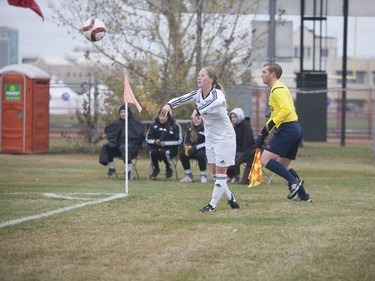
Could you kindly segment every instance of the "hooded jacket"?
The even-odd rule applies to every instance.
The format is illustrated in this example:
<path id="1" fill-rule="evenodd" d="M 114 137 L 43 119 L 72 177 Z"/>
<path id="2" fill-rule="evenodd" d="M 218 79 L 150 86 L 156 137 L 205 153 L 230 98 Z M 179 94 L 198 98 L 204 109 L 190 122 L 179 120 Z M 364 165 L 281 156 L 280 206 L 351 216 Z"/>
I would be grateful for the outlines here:
<path id="1" fill-rule="evenodd" d="M 235 108 L 230 112 L 229 116 L 231 116 L 231 114 L 235 114 L 237 116 L 238 120 L 236 124 L 234 124 L 234 128 L 236 133 L 236 143 L 237 147 L 236 149 L 236 153 L 246 153 L 255 143 L 252 129 L 249 121 L 245 119 L 245 114 L 241 108 Z"/>

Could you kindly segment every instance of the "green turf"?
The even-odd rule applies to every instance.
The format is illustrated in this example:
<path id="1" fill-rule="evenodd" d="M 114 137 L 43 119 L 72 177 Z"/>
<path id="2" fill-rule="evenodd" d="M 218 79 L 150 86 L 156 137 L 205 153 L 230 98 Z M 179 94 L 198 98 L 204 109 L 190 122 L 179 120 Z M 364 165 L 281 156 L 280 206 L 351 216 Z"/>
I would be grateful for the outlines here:
<path id="1" fill-rule="evenodd" d="M 270 185 L 264 184 L 254 188 L 238 185 L 230 185 L 242 208 L 238 210 L 232 210 L 222 197 L 216 212 L 202 214 L 196 210 L 208 203 L 212 192 L 212 180 L 207 184 L 194 183 L 186 185 L 170 180 L 148 181 L 149 163 L 148 159 L 139 159 L 137 166 L 141 178 L 129 183 L 129 197 L 86 206 L 51 216 L 0 228 L 0 280 L 226 280 L 375 280 L 375 160 L 369 145 L 348 145 L 342 148 L 336 144 L 306 143 L 300 150 L 299 157 L 293 166 L 305 180 L 305 187 L 314 200 L 311 204 L 294 202 L 286 199 L 288 191 L 282 179 L 276 175 Z M 64 154 L 16 155 L 0 154 L 0 223 L 18 219 L 105 198 L 111 194 L 123 192 L 125 187 L 123 179 L 106 179 L 107 168 L 98 164 L 98 156 L 90 154 Z M 50 193 L 69 197 L 69 199 L 51 197 Z M 123 171 L 120 162 L 116 162 L 120 175 Z M 183 173 L 179 162 L 180 179 Z"/>

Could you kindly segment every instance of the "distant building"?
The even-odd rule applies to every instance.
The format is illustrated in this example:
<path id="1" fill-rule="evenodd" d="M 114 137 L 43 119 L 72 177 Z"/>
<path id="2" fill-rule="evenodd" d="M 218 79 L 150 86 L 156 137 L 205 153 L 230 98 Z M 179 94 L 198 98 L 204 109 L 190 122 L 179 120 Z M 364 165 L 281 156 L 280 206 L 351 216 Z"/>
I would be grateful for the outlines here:
<path id="1" fill-rule="evenodd" d="M 19 62 L 19 42 L 18 29 L 7 27 L 2 26 L 1 28 L 0 26 L 0 68 L 10 64 L 18 64 Z"/>
<path id="2" fill-rule="evenodd" d="M 85 81 L 87 81 L 87 70 L 73 63 L 62 57 L 56 56 L 49 56 L 41 55 L 38 59 L 34 64 L 48 73 L 55 78 L 57 82 L 61 81 L 68 85 L 76 91 L 80 91 L 81 84 Z"/>

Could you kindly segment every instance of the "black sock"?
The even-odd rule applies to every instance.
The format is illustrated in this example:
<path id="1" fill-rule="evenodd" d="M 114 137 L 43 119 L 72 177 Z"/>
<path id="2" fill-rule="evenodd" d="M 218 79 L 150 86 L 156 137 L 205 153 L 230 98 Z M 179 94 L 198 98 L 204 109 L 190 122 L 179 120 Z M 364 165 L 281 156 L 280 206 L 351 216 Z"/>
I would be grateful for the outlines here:
<path id="1" fill-rule="evenodd" d="M 273 159 L 272 159 L 270 160 L 269 160 L 266 166 L 266 168 L 273 172 L 282 177 L 289 183 L 293 183 L 296 181 L 296 177 L 291 174 L 282 164 Z"/>

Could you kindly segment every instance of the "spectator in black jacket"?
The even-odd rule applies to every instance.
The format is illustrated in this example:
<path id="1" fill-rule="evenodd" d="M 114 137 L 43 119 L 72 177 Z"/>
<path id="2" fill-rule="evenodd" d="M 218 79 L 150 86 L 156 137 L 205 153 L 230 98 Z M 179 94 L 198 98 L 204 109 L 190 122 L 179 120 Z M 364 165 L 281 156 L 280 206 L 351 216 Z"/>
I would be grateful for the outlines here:
<path id="1" fill-rule="evenodd" d="M 119 109 L 120 118 L 117 120 L 106 126 L 104 131 L 108 140 L 108 143 L 103 145 L 99 158 L 99 163 L 109 166 L 107 176 L 110 177 L 115 174 L 117 178 L 115 166 L 113 161 L 114 157 L 122 157 L 125 164 L 125 120 L 126 112 L 125 105 L 122 105 Z M 128 120 L 128 179 L 132 179 L 131 172 L 131 160 L 136 158 L 142 146 L 142 144 L 145 138 L 144 131 L 144 127 L 142 123 L 134 117 L 129 107 L 127 116 Z"/>
<path id="2" fill-rule="evenodd" d="M 236 152 L 235 165 L 229 167 L 227 172 L 228 180 L 228 184 L 235 183 L 248 184 L 248 175 L 250 171 L 253 160 L 254 154 L 256 147 L 252 129 L 250 123 L 250 121 L 246 119 L 243 110 L 240 108 L 235 108 L 230 112 L 229 116 L 234 127 L 236 134 Z M 240 166 L 242 163 L 246 163 L 246 166 L 241 180 L 240 178 Z"/>
<path id="3" fill-rule="evenodd" d="M 165 116 L 159 111 L 158 117 L 150 125 L 146 135 L 146 141 L 150 148 L 150 153 L 151 159 L 153 166 L 153 171 L 149 178 L 152 180 L 156 180 L 159 173 L 160 173 L 159 162 L 163 161 L 166 166 L 166 178 L 172 177 L 173 173 L 171 165 L 171 159 L 175 157 L 178 153 L 178 149 L 182 141 L 182 134 L 181 127 L 177 121 L 173 118 L 171 114 Z"/>
<path id="4" fill-rule="evenodd" d="M 197 159 L 200 172 L 200 177 L 201 183 L 207 183 L 207 179 L 206 172 L 207 165 L 205 143 L 204 126 L 203 119 L 198 115 L 193 114 L 191 124 L 187 131 L 185 136 L 183 149 L 181 149 L 179 154 L 181 162 L 185 172 L 185 177 L 179 182 L 188 183 L 193 182 L 193 175 L 190 163 L 190 159 Z"/>

